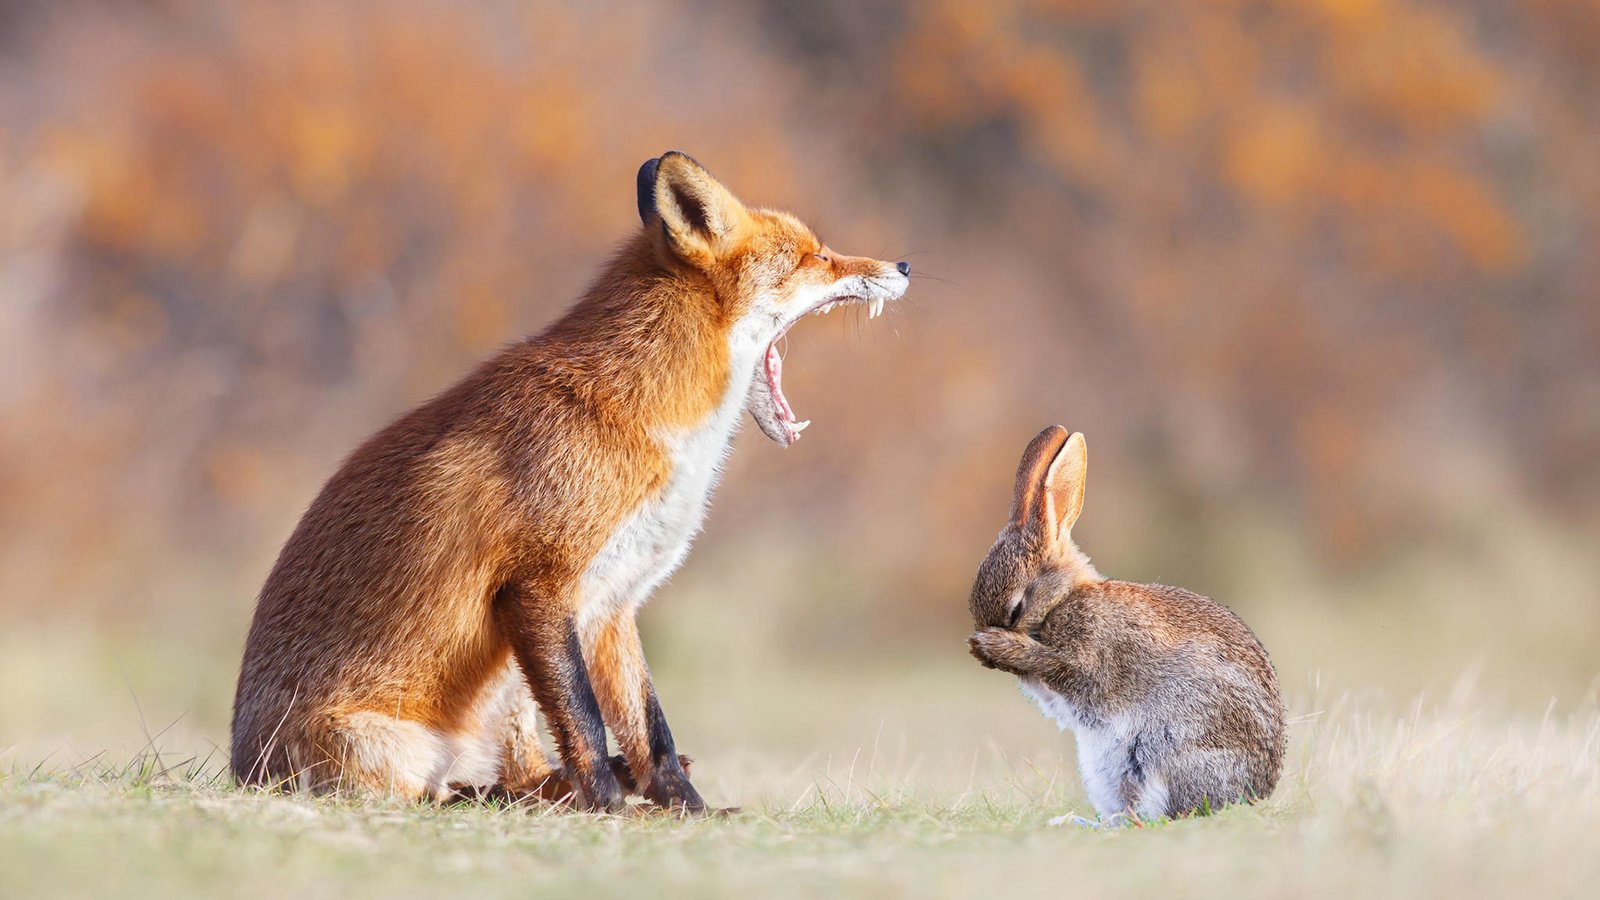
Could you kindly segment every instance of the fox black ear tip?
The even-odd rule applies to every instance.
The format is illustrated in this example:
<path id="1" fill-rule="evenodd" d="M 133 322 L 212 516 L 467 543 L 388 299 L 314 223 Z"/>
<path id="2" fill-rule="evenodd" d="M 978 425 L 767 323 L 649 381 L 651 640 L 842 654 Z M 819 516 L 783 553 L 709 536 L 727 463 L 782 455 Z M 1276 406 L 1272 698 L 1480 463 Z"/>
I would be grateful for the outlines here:
<path id="1" fill-rule="evenodd" d="M 647 224 L 655 211 L 655 186 L 661 158 L 651 158 L 641 165 L 636 177 L 636 201 L 641 222 Z"/>

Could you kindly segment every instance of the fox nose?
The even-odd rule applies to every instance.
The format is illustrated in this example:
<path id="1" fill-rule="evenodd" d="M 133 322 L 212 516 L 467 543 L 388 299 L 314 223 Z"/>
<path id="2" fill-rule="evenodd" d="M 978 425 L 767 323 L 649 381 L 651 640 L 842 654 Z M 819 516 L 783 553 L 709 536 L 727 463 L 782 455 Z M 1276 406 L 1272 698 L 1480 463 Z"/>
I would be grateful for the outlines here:
<path id="1" fill-rule="evenodd" d="M 896 264 L 896 267 L 899 273 L 904 276 L 909 276 L 911 269 L 909 262 L 901 261 Z"/>

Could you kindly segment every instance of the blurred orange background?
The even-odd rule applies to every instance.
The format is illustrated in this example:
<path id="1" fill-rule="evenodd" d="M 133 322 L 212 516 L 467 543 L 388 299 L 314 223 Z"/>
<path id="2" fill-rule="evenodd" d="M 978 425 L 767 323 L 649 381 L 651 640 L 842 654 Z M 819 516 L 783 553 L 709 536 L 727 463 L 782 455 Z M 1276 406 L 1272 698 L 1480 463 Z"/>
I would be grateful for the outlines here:
<path id="1" fill-rule="evenodd" d="M 1181 584 L 1227 601 L 1260 631 L 1292 692 L 1321 679 L 1394 690 L 1448 684 L 1466 668 L 1519 701 L 1593 691 L 1600 635 L 1600 5 L 1588 0 L 1335 0 L 903 2 L 624 3 L 39 2 L 0 5 L 0 680 L 0 746 L 95 735 L 129 690 L 219 738 L 253 596 L 295 520 L 349 448 L 504 344 L 554 320 L 631 228 L 635 168 L 669 148 L 690 151 L 749 203 L 793 209 L 843 252 L 912 261 L 913 290 L 885 321 L 817 319 L 790 336 L 787 392 L 815 428 L 787 453 L 745 428 L 694 556 L 647 610 L 647 641 L 662 677 L 717 665 L 751 678 L 965 666 L 966 590 L 1004 514 L 1017 454 L 1051 421 L 1087 433 L 1094 465 L 1079 540 L 1108 575 Z"/>

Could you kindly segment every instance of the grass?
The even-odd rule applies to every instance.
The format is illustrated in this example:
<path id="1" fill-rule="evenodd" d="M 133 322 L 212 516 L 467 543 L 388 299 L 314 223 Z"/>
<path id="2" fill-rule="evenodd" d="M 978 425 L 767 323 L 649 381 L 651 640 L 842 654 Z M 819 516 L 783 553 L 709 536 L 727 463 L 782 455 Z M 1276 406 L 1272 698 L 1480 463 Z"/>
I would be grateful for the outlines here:
<path id="1" fill-rule="evenodd" d="M 597 818 L 544 808 L 434 807 L 239 793 L 221 775 L 231 695 L 256 575 L 215 582 L 193 563 L 173 566 L 173 586 L 116 619 L 73 613 L 73 596 L 54 589 L 0 597 L 0 602 L 0 896 L 373 896 L 579 894 L 822 896 L 1119 895 L 1262 897 L 1592 895 L 1600 879 L 1600 720 L 1594 653 L 1598 634 L 1587 543 L 1513 527 L 1494 547 L 1519 549 L 1503 567 L 1445 557 L 1380 578 L 1329 586 L 1263 526 L 1232 545 L 1202 548 L 1236 582 L 1228 592 L 1272 651 L 1294 713 L 1287 773 L 1269 801 L 1203 818 L 1104 833 L 1046 824 L 1058 815 L 1086 812 L 1071 748 L 1004 677 L 970 662 L 962 600 L 915 612 L 906 634 L 861 612 L 876 608 L 871 587 L 817 585 L 798 562 L 710 549 L 646 611 L 648 654 L 680 747 L 696 757 L 695 782 L 713 804 L 744 807 L 739 817 L 691 821 Z M 55 619 L 7 619 L 20 599 L 65 610 Z M 1159 579 L 1169 572 L 1111 565 L 1110 570 Z M 1466 667 L 1478 672 L 1453 688 L 1439 680 Z M 743 595 L 743 585 L 778 585 L 757 598 Z"/>
<path id="2" fill-rule="evenodd" d="M 144 750 L 114 764 L 103 755 L 75 763 L 16 764 L 0 781 L 0 896 L 182 895 L 268 897 L 578 894 L 591 895 L 793 896 L 1138 895 L 1261 897 L 1591 895 L 1600 874 L 1600 709 L 1591 699 L 1576 710 L 1531 716 L 1483 711 L 1465 690 L 1436 703 L 1420 699 L 1402 709 L 1372 698 L 1298 703 L 1286 776 L 1271 800 L 1205 817 L 1105 832 L 1046 824 L 1065 811 L 1087 812 L 1064 738 L 1054 750 L 1019 757 L 982 744 L 963 759 L 943 754 L 962 743 L 960 727 L 916 753 L 881 736 L 858 753 L 783 759 L 781 753 L 738 751 L 717 753 L 696 776 L 713 801 L 743 803 L 738 816 L 697 820 L 587 816 L 548 807 L 431 806 L 247 793 L 230 789 L 216 757 Z M 1011 700 L 1020 722 L 1029 717 L 1021 700 Z"/>

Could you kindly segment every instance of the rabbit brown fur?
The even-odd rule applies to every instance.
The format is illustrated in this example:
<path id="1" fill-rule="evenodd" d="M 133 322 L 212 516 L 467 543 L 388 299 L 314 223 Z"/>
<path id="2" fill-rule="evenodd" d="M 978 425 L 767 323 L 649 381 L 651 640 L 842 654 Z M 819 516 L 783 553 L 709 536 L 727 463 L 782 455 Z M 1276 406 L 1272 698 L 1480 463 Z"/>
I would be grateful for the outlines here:
<path id="1" fill-rule="evenodd" d="M 1104 579 L 1072 541 L 1070 531 L 1082 508 L 1087 459 L 1083 436 L 1053 425 L 1030 442 L 1019 468 L 1011 517 L 980 567 L 969 603 L 978 630 L 969 640 L 970 650 L 985 666 L 1012 673 L 1045 713 L 1075 733 L 1086 790 L 1102 820 L 1116 821 L 1131 817 L 1174 817 L 1268 796 L 1280 776 L 1286 745 L 1284 712 L 1274 669 L 1256 637 L 1238 617 L 1211 599 L 1177 588 Z"/>

